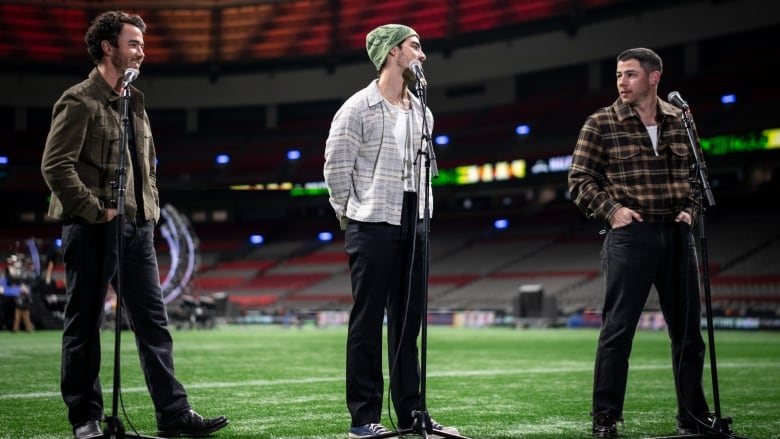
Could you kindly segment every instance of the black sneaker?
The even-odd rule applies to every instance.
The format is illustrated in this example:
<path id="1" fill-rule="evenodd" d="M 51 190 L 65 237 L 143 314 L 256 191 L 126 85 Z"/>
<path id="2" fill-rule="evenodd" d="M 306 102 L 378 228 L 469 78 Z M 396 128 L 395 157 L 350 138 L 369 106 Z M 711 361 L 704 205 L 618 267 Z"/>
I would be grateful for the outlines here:
<path id="1" fill-rule="evenodd" d="M 681 435 L 693 435 L 704 434 L 714 432 L 719 432 L 724 429 L 725 429 L 724 433 L 730 433 L 731 432 L 728 426 L 730 419 L 725 420 L 722 424 L 713 413 L 704 413 L 695 419 L 689 416 L 677 416 L 677 432 Z"/>
<path id="2" fill-rule="evenodd" d="M 593 437 L 604 438 L 618 438 L 617 423 L 617 419 L 611 416 L 601 413 L 593 415 L 592 434 Z"/>

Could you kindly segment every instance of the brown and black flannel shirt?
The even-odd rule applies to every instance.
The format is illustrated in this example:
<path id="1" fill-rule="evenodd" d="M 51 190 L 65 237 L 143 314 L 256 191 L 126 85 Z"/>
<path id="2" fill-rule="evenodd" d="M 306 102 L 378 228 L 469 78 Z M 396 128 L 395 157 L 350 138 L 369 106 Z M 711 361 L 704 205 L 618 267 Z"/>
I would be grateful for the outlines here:
<path id="1" fill-rule="evenodd" d="M 633 108 L 625 104 L 618 98 L 611 106 L 600 109 L 587 118 L 580 132 L 568 176 L 569 189 L 574 203 L 590 217 L 607 223 L 616 210 L 622 206 L 636 211 L 648 222 L 672 222 L 679 212 L 686 211 L 694 218 L 695 206 L 691 188 L 695 161 L 680 110 L 659 98 L 657 116 L 658 137 L 657 156 L 654 151 L 648 131 Z"/>

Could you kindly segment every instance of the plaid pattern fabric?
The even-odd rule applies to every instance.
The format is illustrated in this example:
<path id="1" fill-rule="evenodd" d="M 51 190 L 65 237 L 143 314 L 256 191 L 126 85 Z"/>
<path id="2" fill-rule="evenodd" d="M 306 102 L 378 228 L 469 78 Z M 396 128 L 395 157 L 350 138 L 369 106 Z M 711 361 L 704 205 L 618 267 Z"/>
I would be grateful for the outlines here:
<path id="1" fill-rule="evenodd" d="M 569 189 L 574 203 L 590 217 L 607 222 L 618 208 L 627 207 L 638 212 L 647 222 L 671 222 L 679 212 L 685 210 L 694 216 L 694 202 L 691 189 L 695 161 L 680 110 L 659 98 L 657 115 L 658 135 L 658 156 L 654 151 L 647 129 L 632 107 L 624 104 L 618 99 L 610 106 L 599 109 L 586 120 L 579 135 L 568 176 Z"/>
<path id="2" fill-rule="evenodd" d="M 402 149 L 398 145 L 393 132 L 399 112 L 387 108 L 377 86 L 377 80 L 373 80 L 369 85 L 349 98 L 336 113 L 332 122 L 325 147 L 324 179 L 329 192 L 329 199 L 343 231 L 348 219 L 365 222 L 384 222 L 395 225 L 401 225 L 404 188 L 404 167 Z M 415 153 L 420 146 L 422 135 L 421 131 L 423 110 L 419 99 L 410 94 L 413 109 L 410 113 L 414 118 L 410 135 Z M 430 181 L 420 181 L 419 196 L 419 216 L 423 216 L 424 191 L 428 190 L 432 213 L 433 197 Z M 433 116 L 430 110 L 425 110 L 428 126 L 433 131 Z"/>

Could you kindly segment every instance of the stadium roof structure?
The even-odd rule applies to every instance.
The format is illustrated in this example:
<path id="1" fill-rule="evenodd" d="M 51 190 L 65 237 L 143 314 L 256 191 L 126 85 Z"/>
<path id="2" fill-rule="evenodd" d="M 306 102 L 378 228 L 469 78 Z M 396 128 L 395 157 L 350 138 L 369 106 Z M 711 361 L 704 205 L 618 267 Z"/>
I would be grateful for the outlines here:
<path id="1" fill-rule="evenodd" d="M 25 72 L 49 66 L 62 70 L 81 68 L 90 61 L 84 46 L 83 35 L 91 20 L 101 11 L 117 9 L 140 14 L 147 24 L 146 45 L 154 49 L 147 53 L 145 68 L 181 74 L 191 73 L 217 75 L 224 70 L 257 70 L 320 65 L 327 67 L 364 57 L 366 33 L 378 25 L 399 22 L 415 28 L 425 39 L 426 52 L 440 51 L 446 54 L 454 48 L 558 29 L 574 34 L 580 25 L 620 15 L 638 13 L 647 8 L 684 2 L 659 1 L 652 4 L 630 0 L 535 0 L 513 1 L 481 0 L 387 0 L 380 2 L 360 0 L 166 0 L 105 1 L 97 0 L 27 0 L 3 2 L 0 6 L 0 65 L 6 70 Z"/>

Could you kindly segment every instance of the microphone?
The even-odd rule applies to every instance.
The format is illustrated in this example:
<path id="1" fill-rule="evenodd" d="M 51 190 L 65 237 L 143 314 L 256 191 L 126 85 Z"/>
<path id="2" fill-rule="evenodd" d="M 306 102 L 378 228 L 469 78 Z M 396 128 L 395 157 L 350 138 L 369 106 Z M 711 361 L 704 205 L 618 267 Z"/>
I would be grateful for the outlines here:
<path id="1" fill-rule="evenodd" d="M 414 74 L 422 87 L 427 87 L 427 82 L 425 78 L 421 62 L 418 60 L 414 60 L 409 63 L 409 68 Z"/>
<path id="2" fill-rule="evenodd" d="M 677 91 L 671 91 L 668 96 L 668 101 L 677 107 L 684 111 L 688 111 L 690 108 L 687 102 L 683 100 L 679 92 Z"/>
<path id="3" fill-rule="evenodd" d="M 127 68 L 125 70 L 122 82 L 122 87 L 125 88 L 139 77 L 140 71 L 134 68 Z"/>

